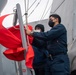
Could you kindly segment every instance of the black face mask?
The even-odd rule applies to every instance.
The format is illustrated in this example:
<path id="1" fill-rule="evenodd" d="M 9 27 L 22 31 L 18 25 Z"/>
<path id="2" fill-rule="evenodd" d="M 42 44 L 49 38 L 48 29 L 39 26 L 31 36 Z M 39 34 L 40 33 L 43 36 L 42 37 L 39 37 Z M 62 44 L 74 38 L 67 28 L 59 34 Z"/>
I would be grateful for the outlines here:
<path id="1" fill-rule="evenodd" d="M 52 27 L 54 26 L 54 21 L 53 23 L 50 19 L 49 21 L 48 24 L 51 28 Z"/>

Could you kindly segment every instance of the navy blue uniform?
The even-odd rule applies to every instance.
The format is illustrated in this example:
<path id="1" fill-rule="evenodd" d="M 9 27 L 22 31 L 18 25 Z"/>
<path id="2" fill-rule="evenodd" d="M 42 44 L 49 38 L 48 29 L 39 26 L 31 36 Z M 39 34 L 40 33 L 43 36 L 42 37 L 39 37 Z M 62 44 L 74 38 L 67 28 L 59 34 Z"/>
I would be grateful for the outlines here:
<path id="1" fill-rule="evenodd" d="M 45 49 L 46 45 L 46 42 L 42 40 L 35 38 L 34 39 L 32 45 L 34 50 L 35 56 L 33 62 L 33 67 L 35 71 L 35 74 L 38 75 L 44 75 L 45 73 L 45 65 L 47 61 L 46 55 L 47 53 Z"/>
<path id="2" fill-rule="evenodd" d="M 46 74 L 44 75 L 48 74 L 46 75 L 69 75 L 69 68 L 70 70 L 69 65 L 69 60 L 67 54 L 67 33 L 66 28 L 61 24 L 59 24 L 55 26 L 49 31 L 45 32 L 39 32 L 41 33 L 37 32 L 34 32 L 33 35 L 34 37 L 42 40 L 47 41 L 47 49 L 49 53 L 49 57 L 50 56 L 50 53 L 52 55 L 52 59 L 50 58 L 48 58 L 47 65 L 46 66 L 47 70 L 46 68 Z"/>

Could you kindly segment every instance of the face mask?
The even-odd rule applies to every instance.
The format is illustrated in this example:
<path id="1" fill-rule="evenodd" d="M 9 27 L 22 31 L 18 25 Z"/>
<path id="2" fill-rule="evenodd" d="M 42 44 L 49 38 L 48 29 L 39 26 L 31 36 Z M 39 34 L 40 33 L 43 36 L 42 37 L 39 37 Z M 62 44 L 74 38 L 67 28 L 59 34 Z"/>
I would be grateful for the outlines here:
<path id="1" fill-rule="evenodd" d="M 35 32 L 41 32 L 41 30 L 35 30 Z"/>
<path id="2" fill-rule="evenodd" d="M 48 23 L 49 26 L 52 27 L 54 26 L 54 22 L 52 22 L 51 19 Z"/>

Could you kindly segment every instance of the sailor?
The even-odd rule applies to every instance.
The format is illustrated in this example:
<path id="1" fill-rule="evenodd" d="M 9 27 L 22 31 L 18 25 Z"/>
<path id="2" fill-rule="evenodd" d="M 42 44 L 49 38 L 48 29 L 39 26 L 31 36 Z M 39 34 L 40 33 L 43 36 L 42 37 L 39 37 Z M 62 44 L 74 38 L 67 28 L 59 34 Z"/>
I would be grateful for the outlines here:
<path id="1" fill-rule="evenodd" d="M 49 16 L 49 20 L 48 25 L 53 28 L 46 32 L 34 32 L 29 30 L 27 26 L 26 29 L 26 33 L 29 35 L 34 36 L 32 37 L 40 39 L 46 41 L 47 41 L 47 49 L 49 53 L 48 58 L 47 64 L 46 67 L 47 68 L 46 71 L 45 75 L 69 75 L 70 73 L 70 68 L 69 59 L 67 53 L 68 49 L 67 51 L 67 31 L 64 25 L 62 24 L 61 23 L 61 17 L 57 14 L 53 14 Z"/>
<path id="2" fill-rule="evenodd" d="M 45 65 L 47 61 L 47 57 L 46 53 L 47 55 L 46 46 L 46 42 L 43 40 L 36 38 L 34 38 L 32 44 L 34 50 L 34 54 L 35 54 L 33 62 L 33 66 L 35 73 L 35 75 L 45 75 L 45 68 L 46 70 Z M 44 29 L 44 25 L 40 24 L 37 24 L 35 27 L 35 32 L 44 32 L 45 28 Z"/>

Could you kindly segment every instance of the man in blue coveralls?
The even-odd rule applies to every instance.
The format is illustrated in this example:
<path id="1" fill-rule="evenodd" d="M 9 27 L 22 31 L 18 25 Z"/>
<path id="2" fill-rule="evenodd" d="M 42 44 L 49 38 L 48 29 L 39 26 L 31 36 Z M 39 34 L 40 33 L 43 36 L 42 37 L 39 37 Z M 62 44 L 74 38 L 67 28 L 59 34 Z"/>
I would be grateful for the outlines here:
<path id="1" fill-rule="evenodd" d="M 67 31 L 63 24 L 61 24 L 61 17 L 60 16 L 56 14 L 53 14 L 49 16 L 49 20 L 48 25 L 53 28 L 46 32 L 36 32 L 30 31 L 26 26 L 26 33 L 29 35 L 34 36 L 32 37 L 47 41 L 47 49 L 49 53 L 47 62 L 46 69 L 45 68 L 46 72 L 45 75 L 70 75 L 70 70 L 69 59 L 67 53 L 68 49 L 67 51 Z"/>

